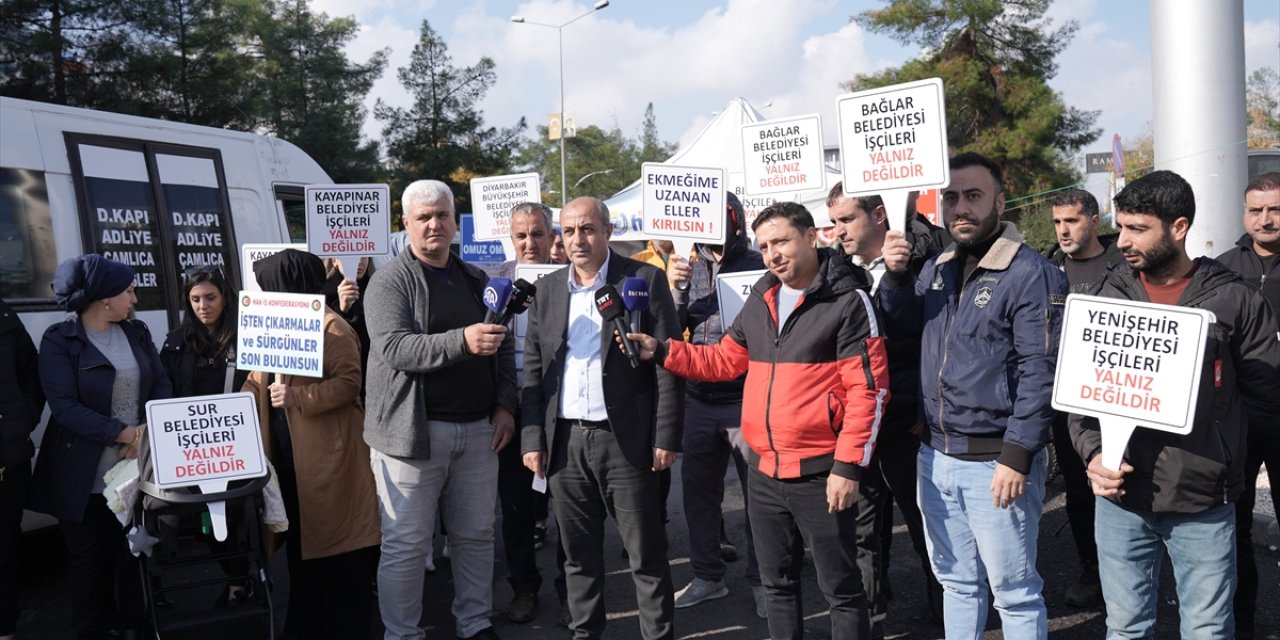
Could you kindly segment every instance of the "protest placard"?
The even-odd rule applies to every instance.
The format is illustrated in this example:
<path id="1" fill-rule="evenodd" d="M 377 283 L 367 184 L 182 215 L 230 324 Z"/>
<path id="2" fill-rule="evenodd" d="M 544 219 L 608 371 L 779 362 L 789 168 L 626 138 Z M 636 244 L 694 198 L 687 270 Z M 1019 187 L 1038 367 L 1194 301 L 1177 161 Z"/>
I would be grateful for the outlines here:
<path id="1" fill-rule="evenodd" d="M 229 481 L 262 477 L 268 473 L 262 441 L 255 397 L 252 393 L 225 394 L 149 401 L 145 407 L 148 428 L 146 429 L 153 471 L 152 483 L 166 490 L 197 486 L 206 496 L 224 491 Z M 225 502 L 211 502 L 207 504 L 216 539 L 226 540 Z"/>
<path id="2" fill-rule="evenodd" d="M 300 243 L 245 243 L 241 248 L 242 289 L 252 292 L 260 292 L 261 288 L 256 279 L 253 268 L 254 263 L 276 253 L 289 249 L 293 249 L 304 252 L 308 250 L 307 245 Z"/>
<path id="3" fill-rule="evenodd" d="M 339 260 L 349 280 L 354 280 L 360 258 L 391 255 L 390 230 L 391 200 L 389 187 L 384 184 L 344 184 L 340 185 L 309 185 L 305 187 L 305 200 L 308 246 L 311 253 L 322 258 L 331 257 Z"/>
<path id="4" fill-rule="evenodd" d="M 801 116 L 744 124 L 741 130 L 743 149 L 744 175 L 746 193 L 754 195 L 766 195 L 825 189 L 826 173 L 823 158 L 821 121 L 818 114 Z"/>
<path id="5" fill-rule="evenodd" d="M 500 264 L 507 259 L 502 241 L 489 241 L 476 239 L 475 232 L 474 216 L 470 214 L 459 215 L 459 247 L 461 256 L 464 262 L 475 264 Z"/>
<path id="6" fill-rule="evenodd" d="M 510 237 L 510 214 L 513 207 L 522 202 L 541 202 L 540 178 L 538 173 L 519 174 L 478 178 L 470 181 L 471 204 L 476 240 L 498 240 Z"/>
<path id="7" fill-rule="evenodd" d="M 1074 294 L 1067 297 L 1052 399 L 1054 409 L 1098 418 L 1101 426 L 1103 465 L 1118 470 L 1128 440 L 1135 426 L 1181 434 L 1189 433 L 1193 426 L 1204 351 L 1210 326 L 1216 319 L 1211 312 L 1199 309 Z"/>
<path id="8" fill-rule="evenodd" d="M 308 246 L 311 253 L 323 257 L 349 257 L 382 256 L 390 253 L 390 218 L 391 204 L 389 187 L 384 184 L 346 184 L 342 185 L 309 185 L 305 187 L 305 198 Z"/>
<path id="9" fill-rule="evenodd" d="M 687 255 L 693 243 L 723 244 L 726 235 L 725 216 L 725 171 L 719 168 L 678 166 L 659 163 L 643 163 L 642 168 L 642 181 L 644 233 L 651 238 L 669 239 L 675 241 L 679 255 Z"/>
<path id="10" fill-rule="evenodd" d="M 226 394 L 150 401 L 146 405 L 148 433 L 155 476 L 153 482 L 162 489 L 193 486 L 212 480 L 229 480 L 259 477 L 267 473 L 263 451 L 255 398 L 251 393 Z"/>
<path id="11" fill-rule="evenodd" d="M 895 228 L 906 229 L 905 208 L 907 191 L 945 187 L 949 182 L 948 146 L 943 87 L 940 79 L 932 78 L 842 95 L 837 98 L 843 190 L 847 196 L 880 195 L 892 220 L 903 221 Z"/>
<path id="12" fill-rule="evenodd" d="M 237 297 L 240 301 L 237 340 L 237 369 L 319 377 L 323 375 L 324 317 L 324 296 L 296 294 L 241 291 Z"/>
<path id="13" fill-rule="evenodd" d="M 568 267 L 568 265 L 560 264 L 529 264 L 517 264 L 515 268 L 514 277 L 518 280 L 522 279 L 540 288 L 539 279 L 548 274 Z M 523 371 L 523 361 L 525 337 L 527 333 L 527 312 L 515 316 L 514 323 L 516 352 L 515 354 L 517 371 Z"/>
<path id="14" fill-rule="evenodd" d="M 768 270 L 754 270 L 718 275 L 716 281 L 720 316 L 722 326 L 727 330 L 743 307 L 750 296 L 751 289 Z"/>

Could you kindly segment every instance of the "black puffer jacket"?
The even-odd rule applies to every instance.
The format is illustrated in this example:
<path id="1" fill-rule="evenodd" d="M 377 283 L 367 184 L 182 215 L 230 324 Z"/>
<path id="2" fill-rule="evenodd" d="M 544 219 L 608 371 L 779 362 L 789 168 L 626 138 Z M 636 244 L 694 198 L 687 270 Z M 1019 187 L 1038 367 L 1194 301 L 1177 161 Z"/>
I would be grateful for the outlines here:
<path id="1" fill-rule="evenodd" d="M 45 402 L 45 397 L 39 382 L 37 352 L 33 342 L 17 314 L 0 299 L 0 467 L 17 466 L 28 462 L 34 453 L 34 447 L 30 435 L 39 422 Z"/>
<path id="2" fill-rule="evenodd" d="M 1236 500 L 1243 490 L 1246 437 L 1249 429 L 1278 429 L 1275 416 L 1280 413 L 1280 342 L 1277 338 L 1277 320 L 1256 290 L 1245 284 L 1239 276 L 1217 261 L 1202 257 L 1177 306 L 1213 311 L 1218 321 L 1210 325 L 1192 431 L 1186 435 L 1141 428 L 1134 430 L 1124 456 L 1135 470 L 1126 475 L 1120 504 L 1136 511 L 1196 513 Z M 1086 463 L 1102 449 L 1097 419 L 1072 414 L 1069 423 L 1073 445 Z M 1099 296 L 1149 302 L 1145 289 L 1129 268 L 1109 271 Z"/>
<path id="3" fill-rule="evenodd" d="M 745 215 L 737 198 L 730 193 L 728 200 L 730 211 L 726 211 L 726 238 L 721 259 L 717 261 L 707 245 L 696 245 L 698 260 L 691 263 L 690 287 L 683 291 L 673 288 L 672 293 L 682 327 L 687 333 L 687 340 L 693 344 L 717 344 L 726 332 L 720 316 L 716 279 L 717 275 L 765 269 L 761 254 L 751 248 L 745 225 Z M 744 377 L 726 382 L 707 382 L 687 381 L 686 396 L 712 404 L 736 404 L 742 402 Z"/>
<path id="4" fill-rule="evenodd" d="M 1280 260 L 1273 261 L 1269 269 L 1265 268 L 1261 259 L 1253 249 L 1253 240 L 1248 234 L 1244 234 L 1233 248 L 1218 256 L 1216 260 L 1241 276 L 1247 283 L 1259 288 L 1275 314 L 1280 316 Z"/>

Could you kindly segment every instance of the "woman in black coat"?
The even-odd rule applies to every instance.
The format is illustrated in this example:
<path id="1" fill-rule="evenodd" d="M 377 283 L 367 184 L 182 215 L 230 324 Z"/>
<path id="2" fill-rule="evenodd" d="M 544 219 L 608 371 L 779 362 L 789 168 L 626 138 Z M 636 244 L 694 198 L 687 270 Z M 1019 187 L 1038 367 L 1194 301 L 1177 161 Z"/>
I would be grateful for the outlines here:
<path id="1" fill-rule="evenodd" d="M 170 385 L 146 324 L 132 318 L 135 301 L 133 268 L 92 253 L 62 262 L 54 273 L 54 296 L 62 307 L 77 314 L 45 330 L 39 353 L 39 375 L 51 413 L 32 477 L 31 508 L 58 518 L 68 550 L 68 583 L 73 625 L 79 638 L 99 639 L 142 626 L 142 610 L 138 568 L 125 540 L 125 532 L 107 506 L 103 475 L 122 459 L 136 458 L 145 431 L 145 403 L 170 397 Z"/>
<path id="2" fill-rule="evenodd" d="M 235 294 L 220 267 L 192 268 L 185 273 L 182 294 L 182 316 L 179 326 L 167 335 L 160 356 L 173 387 L 173 397 L 185 397 L 238 392 L 243 386 L 249 372 L 236 370 L 236 320 Z"/>
<path id="3" fill-rule="evenodd" d="M 7 304 L 0 300 L 0 640 L 13 639 L 19 612 L 18 557 L 17 550 L 24 504 L 31 477 L 31 458 L 35 450 L 30 435 L 39 422 L 45 401 L 37 373 L 37 352 L 33 341 L 17 315 Z"/>

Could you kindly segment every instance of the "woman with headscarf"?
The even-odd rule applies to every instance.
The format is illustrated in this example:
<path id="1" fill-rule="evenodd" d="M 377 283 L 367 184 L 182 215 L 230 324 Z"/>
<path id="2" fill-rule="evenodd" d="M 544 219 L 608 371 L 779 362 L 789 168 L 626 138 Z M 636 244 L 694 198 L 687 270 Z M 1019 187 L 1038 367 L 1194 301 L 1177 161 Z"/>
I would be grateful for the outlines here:
<path id="1" fill-rule="evenodd" d="M 146 425 L 144 412 L 146 401 L 170 397 L 170 385 L 146 324 L 131 317 L 135 301 L 133 268 L 92 254 L 66 260 L 54 271 L 53 288 L 58 305 L 77 314 L 45 330 L 38 358 L 39 375 L 51 412 L 33 474 L 31 508 L 58 518 L 68 550 L 68 584 L 73 624 L 79 637 L 96 639 L 141 626 L 142 617 L 139 575 L 135 559 L 129 552 L 123 529 L 105 504 L 103 475 L 122 459 L 136 458 Z"/>
<path id="2" fill-rule="evenodd" d="M 358 399 L 361 386 L 360 343 L 352 328 L 331 309 L 325 308 L 322 378 L 253 372 L 244 388 L 257 396 L 265 448 L 279 478 L 290 526 L 285 538 L 291 589 L 285 627 L 285 637 L 346 639 L 368 637 L 376 550 L 380 542 L 380 526 L 369 449 L 363 439 L 363 410 Z M 319 295 L 326 280 L 322 260 L 311 254 L 290 249 L 255 262 L 254 271 L 263 291 Z"/>

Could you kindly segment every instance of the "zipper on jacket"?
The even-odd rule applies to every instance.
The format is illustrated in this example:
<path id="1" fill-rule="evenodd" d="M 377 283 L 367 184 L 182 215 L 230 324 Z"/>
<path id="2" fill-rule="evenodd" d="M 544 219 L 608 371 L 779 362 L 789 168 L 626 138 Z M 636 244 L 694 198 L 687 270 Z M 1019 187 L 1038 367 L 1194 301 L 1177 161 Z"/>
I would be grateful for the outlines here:
<path id="1" fill-rule="evenodd" d="M 771 357 L 769 381 L 766 398 L 766 419 L 765 426 L 770 448 L 774 455 L 775 467 L 773 479 L 780 479 L 780 458 L 774 442 L 771 425 L 772 401 L 772 393 L 780 349 L 780 345 L 783 335 L 792 324 L 798 312 L 802 310 L 809 298 L 802 295 L 801 303 L 793 309 L 786 322 L 779 328 L 771 313 L 769 316 L 771 328 L 775 330 L 774 347 Z"/>

